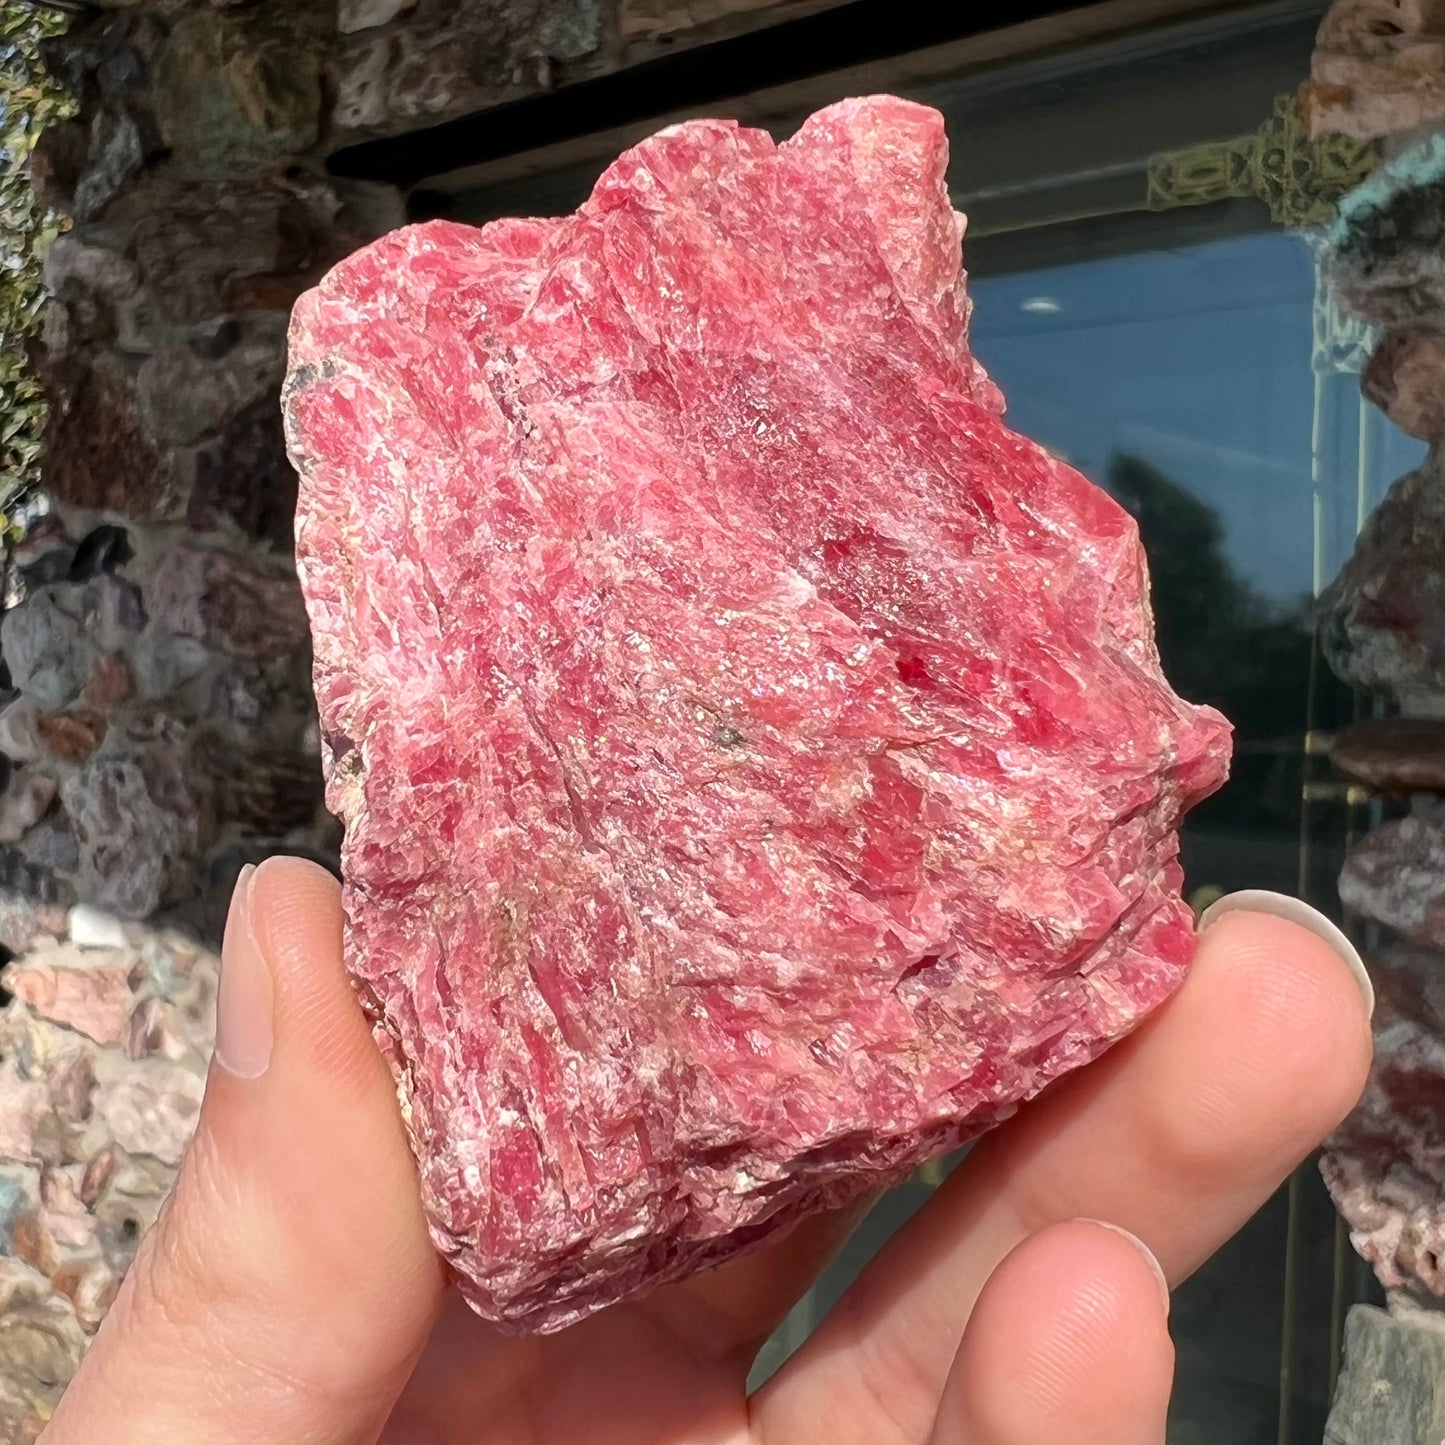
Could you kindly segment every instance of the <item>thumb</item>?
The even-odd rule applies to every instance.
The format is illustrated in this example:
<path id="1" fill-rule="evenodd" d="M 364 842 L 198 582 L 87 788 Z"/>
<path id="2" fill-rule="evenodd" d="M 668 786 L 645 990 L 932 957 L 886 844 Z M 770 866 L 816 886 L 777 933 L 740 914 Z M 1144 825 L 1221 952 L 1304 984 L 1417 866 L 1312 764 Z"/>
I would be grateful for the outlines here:
<path id="1" fill-rule="evenodd" d="M 342 969 L 340 890 L 324 869 L 279 857 L 242 876 L 233 899 L 223 950 L 216 1050 L 198 1126 L 172 1194 L 43 1439 L 45 1445 L 196 1445 L 351 1445 L 374 1441 L 422 1346 L 442 1299 L 444 1271 L 429 1243 L 392 1081 Z"/>

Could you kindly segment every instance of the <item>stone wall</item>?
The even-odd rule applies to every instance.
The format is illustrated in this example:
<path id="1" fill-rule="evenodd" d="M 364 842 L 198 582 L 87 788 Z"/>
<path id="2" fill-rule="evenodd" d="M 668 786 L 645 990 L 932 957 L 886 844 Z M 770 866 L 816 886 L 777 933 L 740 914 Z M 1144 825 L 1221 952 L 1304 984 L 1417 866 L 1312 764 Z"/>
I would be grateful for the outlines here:
<path id="1" fill-rule="evenodd" d="M 66 907 L 80 900 L 127 920 L 163 915 L 215 933 L 238 868 L 279 848 L 330 858 L 338 841 L 322 807 L 306 631 L 289 549 L 295 483 L 285 456 L 278 407 L 289 306 L 332 262 L 404 220 L 404 196 L 388 187 L 329 179 L 326 155 L 367 136 L 400 133 L 616 68 L 637 57 L 823 7 L 819 0 L 114 0 L 52 45 L 46 60 L 82 103 L 79 118 L 44 137 L 33 170 L 43 197 L 75 218 L 50 253 L 42 374 L 53 407 L 44 479 L 50 510 L 32 529 L 15 568 L 0 646 L 16 697 L 0 721 L 0 945 L 13 952 L 61 934 Z"/>
<path id="2" fill-rule="evenodd" d="M 39 1434 L 109 1306 L 145 1232 L 154 1222 L 194 1127 L 213 1041 L 218 962 L 214 954 L 180 931 L 117 923 L 83 908 L 70 917 L 66 941 L 41 945 L 0 972 L 0 981 L 16 1000 L 0 1017 L 0 1322 L 0 1445 L 28 1445 Z"/>
<path id="3" fill-rule="evenodd" d="M 1334 671 L 1376 701 L 1377 716 L 1354 725 L 1334 741 L 1335 766 L 1373 791 L 1387 820 L 1355 845 L 1340 880 L 1340 899 L 1362 925 L 1377 986 L 1376 1063 L 1363 1103 L 1327 1145 L 1321 1168 L 1357 1249 L 1371 1263 L 1387 1295 L 1389 1315 L 1362 1306 L 1352 1312 L 1346 1337 L 1347 1354 L 1327 1437 L 1335 1445 L 1434 1445 L 1445 1417 L 1445 1378 L 1440 1368 L 1445 1331 L 1445 449 L 1445 4 L 1438 0 L 1339 0 L 1323 24 L 1303 108 L 1313 130 L 1384 140 L 1386 163 L 1342 204 L 1323 259 L 1332 288 L 1346 311 L 1380 328 L 1381 338 L 1363 379 L 1364 393 L 1400 427 L 1431 446 L 1424 466 L 1397 482 L 1365 527 L 1353 557 L 1322 600 L 1323 641 Z"/>

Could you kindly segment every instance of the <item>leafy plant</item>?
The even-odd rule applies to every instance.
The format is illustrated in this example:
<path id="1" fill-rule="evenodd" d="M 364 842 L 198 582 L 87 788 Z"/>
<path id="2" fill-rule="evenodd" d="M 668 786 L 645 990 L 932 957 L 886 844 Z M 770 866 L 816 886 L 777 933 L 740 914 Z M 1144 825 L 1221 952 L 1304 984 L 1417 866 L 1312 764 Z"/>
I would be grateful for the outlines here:
<path id="1" fill-rule="evenodd" d="M 10 0 L 0 0 L 0 515 L 0 528 L 10 533 L 15 506 L 37 482 L 46 408 L 43 390 L 29 362 L 28 343 L 37 331 L 44 302 L 43 266 L 46 249 L 69 222 L 39 205 L 31 185 L 28 163 L 44 127 L 73 113 L 73 104 L 49 74 L 40 59 L 41 41 L 65 28 L 60 14 Z"/>

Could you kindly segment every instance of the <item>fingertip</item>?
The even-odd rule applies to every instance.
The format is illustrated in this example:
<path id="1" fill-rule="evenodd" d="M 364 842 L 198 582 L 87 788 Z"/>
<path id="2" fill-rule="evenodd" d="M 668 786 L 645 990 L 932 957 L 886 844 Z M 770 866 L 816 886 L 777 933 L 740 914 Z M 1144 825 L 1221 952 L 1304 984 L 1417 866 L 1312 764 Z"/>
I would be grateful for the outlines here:
<path id="1" fill-rule="evenodd" d="M 1329 948 L 1346 969 L 1362 996 L 1367 1020 L 1373 1015 L 1375 1004 L 1374 986 L 1363 960 L 1351 940 L 1336 924 L 1320 911 L 1296 897 L 1266 890 L 1242 890 L 1219 899 L 1201 914 L 1197 928 L 1201 936 L 1227 916 L 1243 914 L 1249 917 L 1268 917 L 1282 920 L 1313 936 Z"/>
<path id="2" fill-rule="evenodd" d="M 264 1093 L 248 1110 L 226 1116 L 216 1109 L 211 1116 L 214 1127 L 230 1137 L 243 1129 L 257 1132 L 275 1169 L 272 1183 L 292 1201 L 331 1194 L 333 1217 L 359 1210 L 352 1234 L 391 1229 L 404 1242 L 393 1247 L 394 1263 L 411 1258 L 410 1244 L 425 1239 L 414 1164 L 398 1109 L 395 1082 L 353 988 L 343 959 L 343 916 L 340 884 L 327 870 L 305 859 L 278 855 L 261 863 L 250 877 L 247 892 L 251 936 L 275 983 L 275 1051 L 266 1075 Z M 352 1200 L 338 1192 L 338 1180 L 368 1179 L 368 1190 Z M 419 1255 L 429 1264 L 434 1256 L 428 1245 Z M 253 1140 L 249 1152 L 256 1155 L 264 1147 Z"/>
<path id="3" fill-rule="evenodd" d="M 1042 1230 L 1016 1247 L 995 1270 L 981 1294 L 963 1338 L 945 1398 L 935 1445 L 966 1441 L 978 1445 L 1027 1445 L 1043 1439 L 1068 1439 L 1080 1445 L 1122 1445 L 1162 1441 L 1173 1369 L 1173 1347 L 1167 1331 L 1167 1300 L 1157 1263 L 1137 1239 L 1112 1225 L 1078 1219 Z"/>
<path id="4" fill-rule="evenodd" d="M 269 857 L 256 867 L 249 880 L 249 899 L 256 936 L 269 955 L 283 962 L 306 961 L 323 954 L 340 968 L 342 915 L 340 882 L 327 869 L 308 859 L 286 855 Z"/>
<path id="5" fill-rule="evenodd" d="M 1143 1262 L 1156 1284 L 1165 1317 L 1169 1315 L 1172 1303 L 1169 1282 L 1161 1264 L 1145 1242 L 1133 1233 L 1114 1223 L 1102 1220 L 1077 1220 L 1074 1224 L 1092 1229 L 1103 1229 L 1128 1245 Z"/>
<path id="6" fill-rule="evenodd" d="M 1367 1080 L 1373 1047 L 1363 995 L 1337 951 L 1314 931 L 1276 914 L 1237 909 L 1216 917 L 1201 936 L 1193 968 L 1179 994 L 1140 1035 L 1131 1076 L 1139 1103 L 1135 1125 L 1153 1156 L 1170 1161 L 1171 1172 L 1203 1189 L 1211 1180 L 1229 1178 L 1259 1187 L 1288 1173 L 1356 1104 Z M 1169 1262 L 1177 1279 L 1181 1261 Z"/>
<path id="7" fill-rule="evenodd" d="M 1123 1333 L 1157 1343 L 1167 1338 L 1168 1293 L 1162 1268 L 1144 1243 L 1124 1228 L 1104 1221 L 1077 1219 L 1042 1229 L 1015 1247 L 995 1270 L 980 1297 L 979 1308 L 992 1307 L 1000 1298 L 1010 1302 L 1009 1319 L 1021 1320 L 1020 1301 L 1039 1307 L 1029 1329 L 1076 1330 L 1091 1355 L 1107 1336 Z"/>
<path id="8" fill-rule="evenodd" d="M 364 1074 L 376 1073 L 380 1062 L 366 1021 L 345 970 L 343 955 L 343 916 L 340 884 L 326 869 L 306 859 L 278 855 L 262 862 L 250 879 L 249 892 L 252 932 L 275 977 L 278 1000 L 277 1029 L 292 1060 L 303 1056 L 309 1068 L 343 1080 L 359 1069 Z"/>
<path id="9" fill-rule="evenodd" d="M 1229 1006 L 1251 1023 L 1259 1045 L 1297 1052 L 1301 1069 L 1317 1074 L 1338 1119 L 1353 1107 L 1366 1083 L 1373 1049 L 1371 1030 L 1374 994 L 1362 960 L 1340 931 L 1312 909 L 1300 903 L 1299 909 L 1242 907 L 1205 917 L 1196 963 L 1207 981 L 1229 996 Z M 1275 894 L 1248 894 L 1241 897 L 1299 903 Z"/>

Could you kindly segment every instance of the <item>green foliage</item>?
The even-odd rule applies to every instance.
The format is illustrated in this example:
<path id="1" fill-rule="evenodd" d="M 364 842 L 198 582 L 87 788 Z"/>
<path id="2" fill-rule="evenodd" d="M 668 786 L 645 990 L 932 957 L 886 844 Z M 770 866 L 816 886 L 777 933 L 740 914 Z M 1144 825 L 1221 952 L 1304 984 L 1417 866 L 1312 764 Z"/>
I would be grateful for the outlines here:
<path id="1" fill-rule="evenodd" d="M 28 161 L 45 126 L 70 114 L 72 104 L 47 73 L 39 58 L 40 41 L 64 28 L 61 16 L 10 0 L 0 0 L 0 511 L 6 514 L 0 523 L 8 532 L 11 507 L 24 491 L 36 483 L 46 407 L 42 389 L 29 364 L 26 346 L 37 330 L 44 301 L 42 271 L 46 248 L 68 223 L 38 205 L 30 184 Z"/>

